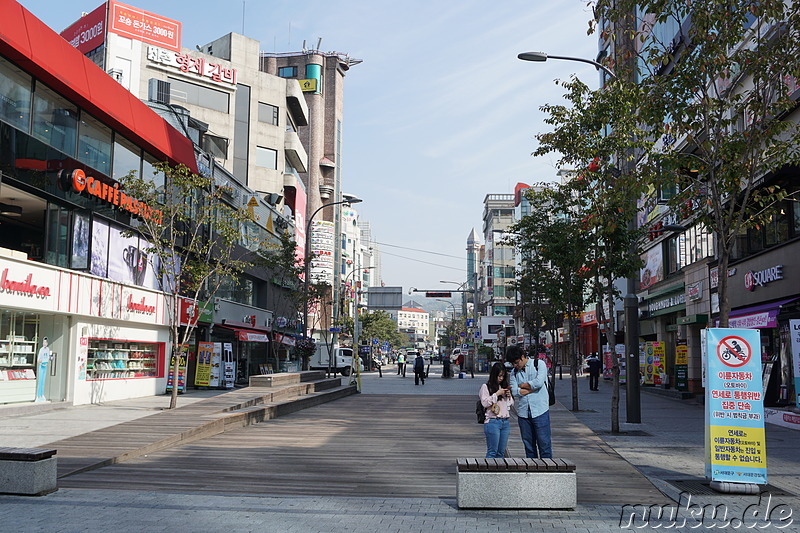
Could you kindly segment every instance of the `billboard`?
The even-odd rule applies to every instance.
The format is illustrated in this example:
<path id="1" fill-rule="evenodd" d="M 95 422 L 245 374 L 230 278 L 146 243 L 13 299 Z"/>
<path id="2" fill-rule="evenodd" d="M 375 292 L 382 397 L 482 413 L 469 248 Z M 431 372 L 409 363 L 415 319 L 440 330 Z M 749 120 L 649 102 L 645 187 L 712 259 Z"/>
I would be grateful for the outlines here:
<path id="1" fill-rule="evenodd" d="M 163 17 L 113 0 L 109 2 L 108 31 L 124 37 L 159 46 L 178 52 L 180 51 L 181 39 L 181 23 L 171 19 Z"/>
<path id="2" fill-rule="evenodd" d="M 77 21 L 59 34 L 84 55 L 99 47 L 105 42 L 106 30 L 106 10 L 107 4 L 103 3 L 92 12 L 83 16 Z"/>

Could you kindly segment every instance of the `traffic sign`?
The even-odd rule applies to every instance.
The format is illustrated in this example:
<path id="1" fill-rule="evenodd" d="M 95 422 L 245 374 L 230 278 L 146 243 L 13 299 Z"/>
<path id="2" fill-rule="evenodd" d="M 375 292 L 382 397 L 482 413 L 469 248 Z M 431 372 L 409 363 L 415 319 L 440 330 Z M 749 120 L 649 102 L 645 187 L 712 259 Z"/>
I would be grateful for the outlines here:
<path id="1" fill-rule="evenodd" d="M 425 296 L 429 298 L 450 298 L 452 294 L 451 292 L 427 292 L 426 291 Z"/>
<path id="2" fill-rule="evenodd" d="M 328 329 L 330 330 L 328 331 L 333 332 L 341 332 L 342 328 L 340 327 L 332 327 Z"/>
<path id="3" fill-rule="evenodd" d="M 475 326 L 475 320 L 473 319 L 467 319 L 466 322 L 466 327 L 470 328 Z"/>
<path id="4" fill-rule="evenodd" d="M 461 337 L 465 337 L 466 336 L 466 332 L 461 332 L 459 334 Z"/>
<path id="5" fill-rule="evenodd" d="M 468 349 L 469 347 L 470 346 L 466 343 L 464 343 L 461 345 L 463 349 Z"/>
<path id="6" fill-rule="evenodd" d="M 746 340 L 739 336 L 734 335 L 730 335 L 721 339 L 717 345 L 716 352 L 718 357 L 723 364 L 729 367 L 737 368 L 746 365 L 752 356 L 752 349 L 750 345 Z"/>
<path id="7" fill-rule="evenodd" d="M 373 339 L 372 342 L 373 345 L 375 345 L 379 344 L 379 340 L 377 339 Z"/>

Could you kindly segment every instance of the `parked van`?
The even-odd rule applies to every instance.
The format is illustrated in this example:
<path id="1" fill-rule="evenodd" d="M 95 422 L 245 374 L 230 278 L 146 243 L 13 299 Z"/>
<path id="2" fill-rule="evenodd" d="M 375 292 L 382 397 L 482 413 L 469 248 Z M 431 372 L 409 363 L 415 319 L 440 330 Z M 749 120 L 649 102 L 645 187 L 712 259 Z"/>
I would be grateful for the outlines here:
<path id="1" fill-rule="evenodd" d="M 327 370 L 330 362 L 330 367 L 334 374 L 338 372 L 344 376 L 348 376 L 351 370 L 353 359 L 353 352 L 352 348 L 333 346 L 333 357 L 331 360 L 329 346 L 324 343 L 320 343 L 310 361 L 309 369 L 316 370 Z"/>

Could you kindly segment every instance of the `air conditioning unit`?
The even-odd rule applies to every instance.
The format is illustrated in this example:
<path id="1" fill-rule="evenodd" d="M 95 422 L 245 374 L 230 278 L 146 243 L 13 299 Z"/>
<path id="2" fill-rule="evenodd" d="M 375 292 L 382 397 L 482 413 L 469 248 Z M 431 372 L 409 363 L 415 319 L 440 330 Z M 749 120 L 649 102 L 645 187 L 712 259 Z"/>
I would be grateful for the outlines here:
<path id="1" fill-rule="evenodd" d="M 152 102 L 168 105 L 170 104 L 170 82 L 158 79 L 152 78 L 149 80 L 148 91 L 148 100 Z"/>

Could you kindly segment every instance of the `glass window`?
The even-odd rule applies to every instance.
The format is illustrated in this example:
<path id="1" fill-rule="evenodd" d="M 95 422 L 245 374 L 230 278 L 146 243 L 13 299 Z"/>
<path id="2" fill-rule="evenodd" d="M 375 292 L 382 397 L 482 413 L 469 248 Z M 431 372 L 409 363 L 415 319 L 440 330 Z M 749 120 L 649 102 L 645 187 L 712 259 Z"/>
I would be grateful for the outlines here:
<path id="1" fill-rule="evenodd" d="M 256 149 L 256 165 L 262 167 L 272 169 L 277 169 L 277 151 L 273 149 L 257 146 Z"/>
<path id="2" fill-rule="evenodd" d="M 294 123 L 294 122 L 289 113 L 287 113 L 286 118 L 286 125 L 285 130 L 288 132 L 297 132 L 297 128 Z"/>
<path id="3" fill-rule="evenodd" d="M 253 305 L 254 288 L 252 280 L 243 278 L 236 279 L 228 277 L 224 279 L 217 290 L 215 296 L 225 300 L 233 301 L 247 305 Z"/>
<path id="4" fill-rule="evenodd" d="M 279 125 L 279 108 L 273 105 L 264 103 L 262 102 L 258 102 L 258 120 L 261 122 L 271 124 L 277 126 Z"/>
<path id="5" fill-rule="evenodd" d="M 48 264 L 63 267 L 68 267 L 69 265 L 70 223 L 70 212 L 66 209 L 53 204 L 49 204 L 47 221 L 48 225 L 47 239 L 46 262 Z"/>
<path id="6" fill-rule="evenodd" d="M 33 135 L 40 140 L 61 151 L 74 157 L 77 125 L 77 107 L 42 84 L 37 84 L 34 96 L 34 102 Z"/>
<path id="7" fill-rule="evenodd" d="M 0 58 L 0 119 L 23 131 L 29 131 L 31 96 L 31 87 L 32 81 L 30 77 L 12 64 Z"/>
<path id="8" fill-rule="evenodd" d="M 162 188 L 164 184 L 164 177 L 162 172 L 156 172 L 155 166 L 159 161 L 157 158 L 145 152 L 143 159 L 142 174 L 143 178 L 152 182 L 156 188 Z"/>
<path id="9" fill-rule="evenodd" d="M 111 129 L 101 123 L 86 113 L 82 113 L 80 122 L 79 143 L 77 159 L 107 176 L 111 174 L 111 157 L 112 135 Z"/>
<path id="10" fill-rule="evenodd" d="M 82 270 L 89 268 L 89 248 L 90 236 L 89 232 L 90 226 L 89 215 L 75 212 L 73 216 L 72 243 L 71 252 L 72 256 L 71 263 L 71 268 Z"/>
<path id="11" fill-rule="evenodd" d="M 293 78 L 297 76 L 297 66 L 287 66 L 285 67 L 280 67 L 278 70 L 278 76 L 284 78 Z"/>
<path id="12" fill-rule="evenodd" d="M 204 133 L 202 143 L 203 149 L 213 156 L 217 158 L 225 160 L 228 159 L 228 147 L 229 141 L 227 138 L 207 133 Z"/>
<path id="13" fill-rule="evenodd" d="M 141 158 L 142 150 L 137 146 L 120 135 L 116 135 L 115 138 L 113 160 L 113 172 L 112 177 L 118 181 L 130 172 L 135 171 L 136 176 L 139 177 L 141 173 Z"/>
<path id="14" fill-rule="evenodd" d="M 170 96 L 173 101 L 178 102 L 183 102 L 218 111 L 225 113 L 229 113 L 229 97 L 228 93 L 187 82 L 174 78 L 168 78 L 170 85 Z"/>

